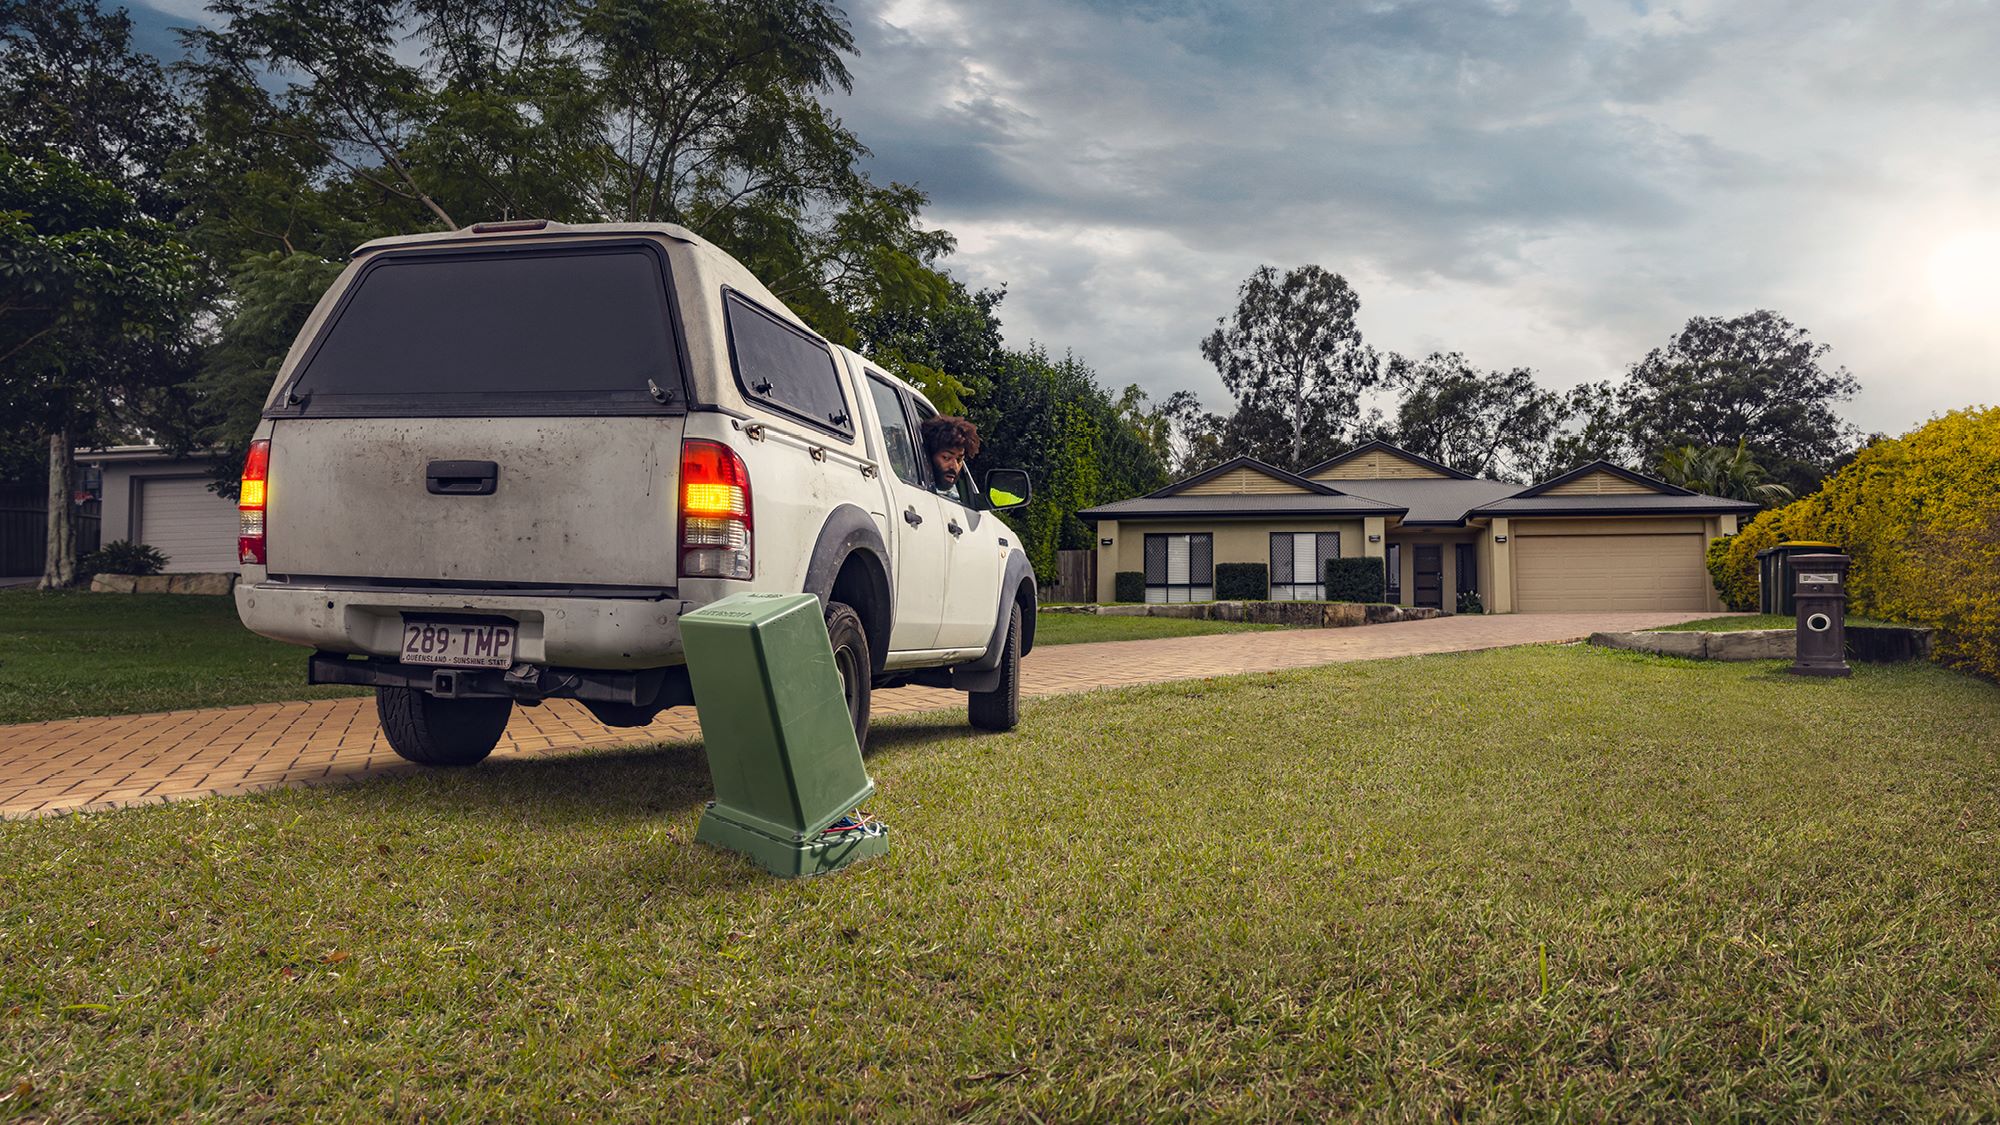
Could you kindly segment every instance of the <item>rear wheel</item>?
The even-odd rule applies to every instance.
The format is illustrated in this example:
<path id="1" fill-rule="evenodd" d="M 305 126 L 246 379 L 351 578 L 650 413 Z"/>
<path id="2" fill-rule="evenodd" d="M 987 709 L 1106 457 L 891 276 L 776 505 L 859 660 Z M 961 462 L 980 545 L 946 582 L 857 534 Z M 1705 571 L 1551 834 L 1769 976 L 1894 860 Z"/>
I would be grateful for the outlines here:
<path id="1" fill-rule="evenodd" d="M 969 722 L 974 728 L 1007 732 L 1018 725 L 1022 619 L 1020 607 L 1016 604 L 1010 608 L 1010 617 L 999 670 L 1000 682 L 992 692 L 969 692 L 968 699 Z"/>
<path id="2" fill-rule="evenodd" d="M 867 637 L 859 614 L 848 604 L 836 601 L 828 603 L 825 618 L 836 669 L 840 675 L 842 690 L 858 744 L 866 750 L 872 689 L 871 679 L 872 669 Z"/>
<path id="3" fill-rule="evenodd" d="M 406 760 L 433 767 L 464 767 L 477 764 L 490 754 L 504 732 L 514 707 L 511 698 L 446 700 L 408 687 L 377 687 L 377 709 L 381 725 L 393 750 Z"/>

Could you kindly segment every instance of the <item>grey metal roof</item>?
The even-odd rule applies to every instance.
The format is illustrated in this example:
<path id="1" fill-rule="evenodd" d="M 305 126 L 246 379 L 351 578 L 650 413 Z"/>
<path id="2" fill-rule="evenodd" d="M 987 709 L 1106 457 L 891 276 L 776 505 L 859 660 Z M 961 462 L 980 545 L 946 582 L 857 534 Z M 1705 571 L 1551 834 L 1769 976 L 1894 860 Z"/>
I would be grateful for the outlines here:
<path id="1" fill-rule="evenodd" d="M 1753 502 L 1732 500 L 1701 494 L 1670 495 L 1654 493 L 1630 494 L 1516 496 L 1485 504 L 1467 514 L 1478 516 L 1568 515 L 1721 514 L 1757 512 L 1761 506 Z"/>
<path id="2" fill-rule="evenodd" d="M 1482 479 L 1419 479 L 1385 479 L 1341 480 L 1333 483 L 1350 494 L 1384 502 L 1406 510 L 1404 524 L 1460 524 L 1470 510 L 1511 496 L 1523 489 L 1521 485 Z"/>
<path id="3" fill-rule="evenodd" d="M 1398 506 L 1356 495 L 1297 493 L 1265 494 L 1209 494 L 1141 497 L 1097 506 L 1078 512 L 1079 517 L 1091 523 L 1101 520 L 1191 518 L 1209 519 L 1260 518 L 1275 516 L 1398 516 L 1405 510 Z"/>

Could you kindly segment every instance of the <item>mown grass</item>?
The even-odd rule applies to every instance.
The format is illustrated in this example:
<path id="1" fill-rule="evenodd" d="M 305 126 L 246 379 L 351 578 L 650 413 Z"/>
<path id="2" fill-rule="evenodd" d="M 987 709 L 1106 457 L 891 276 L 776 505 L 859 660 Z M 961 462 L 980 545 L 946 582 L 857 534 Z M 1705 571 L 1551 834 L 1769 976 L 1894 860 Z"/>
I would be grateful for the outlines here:
<path id="1" fill-rule="evenodd" d="M 1796 627 L 1796 617 L 1791 615 L 1748 614 L 1717 617 L 1657 627 L 1652 631 L 1696 631 L 1717 632 L 1780 629 L 1792 629 Z M 1849 617 L 1846 624 L 1866 626 L 1886 626 L 1892 623 L 1857 617 Z"/>
<path id="2" fill-rule="evenodd" d="M 241 626 L 231 598 L 178 595 L 119 595 L 0 589 L 0 724 L 353 695 L 365 689 L 305 684 L 306 650 L 261 638 Z M 1037 643 L 1043 645 L 1195 635 L 1272 628 L 1232 623 L 1045 613 L 1038 620 Z"/>
<path id="3" fill-rule="evenodd" d="M 1587 1119 L 1991 1116 L 2000 1112 L 2000 689 L 1929 665 L 1858 666 L 1851 680 L 1797 679 L 1766 665 L 1701 664 L 1576 647 L 1542 647 L 1189 682 L 1033 702 L 1016 733 L 976 737 L 954 716 L 883 722 L 870 765 L 895 842 L 889 856 L 819 881 L 781 882 L 690 841 L 708 785 L 700 750 L 685 744 L 0 828 L 0 1106 L 48 1119 L 945 1119 L 1019 1120 L 1494 1116 Z"/>
<path id="4" fill-rule="evenodd" d="M 75 717 L 330 697 L 354 693 L 358 689 L 305 684 L 306 650 L 256 636 L 240 624 L 231 598 L 178 595 L 120 595 L 0 589 L 0 724 Z"/>
<path id="5" fill-rule="evenodd" d="M 1042 613 L 1037 616 L 1036 646 L 1107 641 L 1149 639 L 1277 629 L 1281 626 L 1174 618 L 1068 613 Z"/>

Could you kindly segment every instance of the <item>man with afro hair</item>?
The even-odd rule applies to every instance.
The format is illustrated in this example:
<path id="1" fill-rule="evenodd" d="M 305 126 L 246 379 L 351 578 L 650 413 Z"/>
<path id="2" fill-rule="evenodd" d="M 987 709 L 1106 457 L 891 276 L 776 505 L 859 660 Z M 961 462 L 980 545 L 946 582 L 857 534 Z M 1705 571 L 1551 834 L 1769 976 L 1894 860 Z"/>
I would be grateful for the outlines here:
<path id="1" fill-rule="evenodd" d="M 924 420 L 920 426 L 925 447 L 933 468 L 933 488 L 942 494 L 958 498 L 957 483 L 967 463 L 979 453 L 980 439 L 975 425 L 962 417 L 947 415 L 937 415 Z"/>

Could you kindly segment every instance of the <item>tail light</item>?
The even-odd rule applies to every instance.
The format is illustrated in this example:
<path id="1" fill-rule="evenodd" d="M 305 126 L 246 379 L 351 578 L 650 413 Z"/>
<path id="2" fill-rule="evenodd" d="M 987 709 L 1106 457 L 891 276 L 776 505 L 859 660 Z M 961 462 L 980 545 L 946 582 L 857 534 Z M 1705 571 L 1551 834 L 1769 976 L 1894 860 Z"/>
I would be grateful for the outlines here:
<path id="1" fill-rule="evenodd" d="M 710 577 L 748 580 L 753 577 L 752 527 L 752 500 L 748 471 L 740 456 L 725 445 L 711 440 L 689 439 L 683 442 L 680 475 L 680 575 L 684 577 Z"/>
<path id="2" fill-rule="evenodd" d="M 266 561 L 266 514 L 268 498 L 268 469 L 270 442 L 267 438 L 251 442 L 244 466 L 239 493 L 240 530 L 239 541 L 239 563 L 263 565 Z"/>

